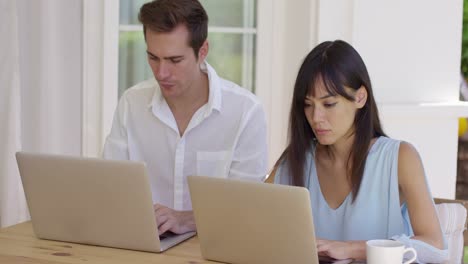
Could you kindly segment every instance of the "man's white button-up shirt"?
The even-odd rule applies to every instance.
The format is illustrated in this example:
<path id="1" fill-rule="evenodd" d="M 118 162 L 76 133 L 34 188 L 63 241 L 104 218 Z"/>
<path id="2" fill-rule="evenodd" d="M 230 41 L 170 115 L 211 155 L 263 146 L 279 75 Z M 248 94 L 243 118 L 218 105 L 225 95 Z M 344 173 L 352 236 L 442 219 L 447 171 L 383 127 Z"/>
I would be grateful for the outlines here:
<path id="1" fill-rule="evenodd" d="M 154 78 L 140 83 L 129 89 L 122 95 L 115 114 L 111 131 L 106 140 L 103 154 L 104 158 L 142 161 L 146 163 L 154 202 L 179 210 L 192 210 L 186 176 L 195 175 L 248 179 L 261 181 L 267 172 L 267 142 L 266 119 L 262 105 L 253 94 L 233 83 L 219 77 L 211 66 L 204 62 L 201 69 L 209 75 L 209 96 L 207 104 L 198 109 L 192 117 L 184 134 L 180 136 L 175 119 Z"/>

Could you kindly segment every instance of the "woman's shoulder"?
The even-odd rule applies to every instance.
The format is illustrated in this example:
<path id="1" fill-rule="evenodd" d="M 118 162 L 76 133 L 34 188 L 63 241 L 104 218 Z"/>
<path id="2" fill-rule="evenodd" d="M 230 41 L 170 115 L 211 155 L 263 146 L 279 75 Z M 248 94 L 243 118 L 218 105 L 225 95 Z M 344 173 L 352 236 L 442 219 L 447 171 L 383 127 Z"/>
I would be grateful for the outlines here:
<path id="1" fill-rule="evenodd" d="M 397 145 L 401 143 L 403 141 L 396 139 L 384 136 L 381 136 L 377 138 L 375 142 L 376 143 L 383 145 Z"/>
<path id="2" fill-rule="evenodd" d="M 405 158 L 417 157 L 419 156 L 418 152 L 414 146 L 411 143 L 404 141 L 383 136 L 381 136 L 376 140 L 372 147 L 372 150 L 376 151 L 389 150 L 391 149 L 398 152 L 398 156 Z"/>
<path id="3" fill-rule="evenodd" d="M 416 149 L 411 143 L 405 142 L 402 141 L 399 148 L 399 167 L 404 170 L 409 167 L 410 168 L 411 168 L 422 163 L 419 153 Z"/>
<path id="4" fill-rule="evenodd" d="M 288 160 L 288 156 L 286 155 L 282 155 L 282 156 L 275 166 L 272 171 L 272 174 L 274 174 L 274 183 L 276 183 L 290 185 L 292 184 L 291 179 L 292 181 L 292 178 L 290 174 L 290 166 Z M 313 156 L 315 152 L 315 146 L 311 146 L 309 150 L 306 151 L 305 156 L 304 164 L 304 168 L 307 168 L 311 166 L 311 163 L 315 162 Z"/>
<path id="5" fill-rule="evenodd" d="M 376 144 L 379 143 L 378 150 L 383 155 L 377 155 L 381 158 L 376 159 L 381 159 L 391 163 L 396 166 L 398 172 L 398 176 L 400 184 L 403 182 L 412 181 L 419 174 L 423 176 L 423 170 L 421 158 L 417 150 L 411 143 L 404 141 L 393 139 L 386 137 L 380 137 Z"/>
<path id="6" fill-rule="evenodd" d="M 291 183 L 289 166 L 286 157 L 284 157 L 280 160 L 279 160 L 272 172 L 272 174 L 274 178 L 274 182 L 275 184 L 279 184 L 290 185 Z"/>
<path id="7" fill-rule="evenodd" d="M 375 140 L 370 149 L 369 153 L 378 152 L 393 152 L 397 153 L 399 148 L 402 141 L 395 139 L 383 136 L 380 136 Z"/>

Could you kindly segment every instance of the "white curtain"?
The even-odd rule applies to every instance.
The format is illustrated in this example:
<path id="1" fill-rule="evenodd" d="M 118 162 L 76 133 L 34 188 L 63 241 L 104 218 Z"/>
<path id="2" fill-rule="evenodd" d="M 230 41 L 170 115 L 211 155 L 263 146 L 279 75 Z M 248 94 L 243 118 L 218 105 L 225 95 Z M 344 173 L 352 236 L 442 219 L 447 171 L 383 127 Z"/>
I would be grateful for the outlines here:
<path id="1" fill-rule="evenodd" d="M 0 59 L 0 168 L 0 226 L 6 226 L 20 222 L 28 219 L 28 213 L 14 153 L 21 148 L 21 112 L 20 89 L 19 56 L 18 43 L 19 45 L 16 5 L 16 1 L 0 0 L 0 37 L 2 35 Z"/>
<path id="2" fill-rule="evenodd" d="M 0 78 L 0 226 L 4 227 L 27 220 L 29 217 L 14 153 L 20 150 L 47 153 L 81 155 L 81 123 L 82 37 L 82 0 L 43 0 L 39 1 L 21 0 L 16 1 L 0 0 Z"/>

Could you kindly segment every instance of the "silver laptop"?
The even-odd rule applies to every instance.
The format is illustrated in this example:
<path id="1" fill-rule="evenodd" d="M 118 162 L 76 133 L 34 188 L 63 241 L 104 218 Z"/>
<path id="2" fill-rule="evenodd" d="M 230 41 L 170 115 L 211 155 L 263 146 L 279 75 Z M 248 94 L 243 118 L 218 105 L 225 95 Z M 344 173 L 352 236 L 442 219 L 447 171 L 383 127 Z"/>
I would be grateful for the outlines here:
<path id="1" fill-rule="evenodd" d="M 144 163 L 127 161 L 116 161 L 91 158 L 38 154 L 18 152 L 16 156 L 21 177 L 25 192 L 34 231 L 38 238 L 127 249 L 154 252 L 161 252 L 193 236 L 195 232 L 178 235 L 170 235 L 160 239 L 154 214 L 152 196 Z"/>
<path id="2" fill-rule="evenodd" d="M 302 263 L 315 264 L 319 263 L 316 250 L 315 237 L 308 190 L 304 188 L 255 182 L 196 176 L 190 176 L 188 180 L 196 224 L 203 257 L 207 259 L 231 263 L 279 263 Z"/>
<path id="3" fill-rule="evenodd" d="M 309 193 L 307 188 L 262 183 L 248 181 L 197 176 L 189 176 L 188 180 L 192 203 L 202 255 L 206 259 L 231 263 L 258 264 L 265 263 L 272 264 L 293 263 L 298 264 L 305 263 L 309 264 L 326 263 L 351 263 L 352 260 L 339 260 L 326 259 L 319 261 L 316 249 L 315 236 Z"/>

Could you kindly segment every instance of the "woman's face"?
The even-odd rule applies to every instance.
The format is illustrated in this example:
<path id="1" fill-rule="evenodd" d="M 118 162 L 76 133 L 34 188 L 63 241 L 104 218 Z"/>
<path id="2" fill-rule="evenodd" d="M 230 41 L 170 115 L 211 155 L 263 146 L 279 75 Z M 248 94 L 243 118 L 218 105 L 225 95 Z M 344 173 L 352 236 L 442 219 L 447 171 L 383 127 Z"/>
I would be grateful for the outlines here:
<path id="1" fill-rule="evenodd" d="M 345 140 L 354 133 L 354 121 L 357 110 L 363 107 L 367 98 L 367 92 L 364 87 L 362 87 L 355 91 L 353 89 L 345 87 L 346 91 L 356 99 L 354 101 L 350 101 L 340 95 L 331 95 L 326 89 L 321 81 L 315 87 L 315 92 L 314 97 L 310 94 L 306 96 L 304 111 L 308 122 L 319 143 L 323 145 L 332 145 L 343 140 Z"/>

